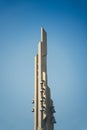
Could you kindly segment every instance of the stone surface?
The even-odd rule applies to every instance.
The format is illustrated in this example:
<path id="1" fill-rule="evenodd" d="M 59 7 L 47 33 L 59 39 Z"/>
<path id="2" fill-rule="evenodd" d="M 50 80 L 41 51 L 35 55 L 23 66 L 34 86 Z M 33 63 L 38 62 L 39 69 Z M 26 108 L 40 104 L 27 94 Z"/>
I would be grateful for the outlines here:
<path id="1" fill-rule="evenodd" d="M 41 28 L 41 40 L 38 45 L 38 52 L 36 56 L 35 57 L 35 78 L 34 76 L 35 80 L 34 95 L 34 130 L 54 130 L 54 115 L 51 110 L 51 109 L 53 105 L 53 101 L 51 99 L 50 88 L 48 87 L 47 80 L 47 34 L 43 28 Z"/>

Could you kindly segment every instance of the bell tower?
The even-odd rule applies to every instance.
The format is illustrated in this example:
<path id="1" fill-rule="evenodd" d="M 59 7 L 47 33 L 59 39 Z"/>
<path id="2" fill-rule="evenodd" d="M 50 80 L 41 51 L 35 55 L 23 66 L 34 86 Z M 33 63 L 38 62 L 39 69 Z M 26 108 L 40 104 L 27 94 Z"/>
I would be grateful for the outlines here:
<path id="1" fill-rule="evenodd" d="M 50 89 L 48 85 L 47 78 L 47 35 L 46 31 L 42 28 L 41 29 L 41 39 L 38 45 L 38 52 L 35 57 L 35 62 L 34 71 L 35 69 L 34 77 L 35 81 L 34 79 L 34 98 L 32 102 L 34 105 L 33 110 L 32 108 L 32 112 L 34 112 L 34 130 L 54 130 L 54 123 L 56 123 L 54 115 L 55 111 L 52 99 L 51 98 Z"/>

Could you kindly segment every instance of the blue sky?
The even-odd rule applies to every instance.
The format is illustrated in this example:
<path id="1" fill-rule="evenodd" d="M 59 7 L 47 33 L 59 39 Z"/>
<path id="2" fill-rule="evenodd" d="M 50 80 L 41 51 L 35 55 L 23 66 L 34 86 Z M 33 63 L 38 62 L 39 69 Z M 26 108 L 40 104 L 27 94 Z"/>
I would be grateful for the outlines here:
<path id="1" fill-rule="evenodd" d="M 87 11 L 86 7 L 87 5 L 86 0 L 35 0 L 0 0 L 0 130 L 33 130 L 33 115 L 31 111 L 33 107 L 31 103 L 33 98 L 34 92 L 34 57 L 37 52 L 37 46 L 40 39 L 40 29 L 42 25 L 47 32 L 48 44 L 48 61 L 47 65 L 48 73 L 48 84 L 51 89 L 51 95 L 54 101 L 56 112 L 55 116 L 57 123 L 55 126 L 55 130 L 87 130 Z"/>

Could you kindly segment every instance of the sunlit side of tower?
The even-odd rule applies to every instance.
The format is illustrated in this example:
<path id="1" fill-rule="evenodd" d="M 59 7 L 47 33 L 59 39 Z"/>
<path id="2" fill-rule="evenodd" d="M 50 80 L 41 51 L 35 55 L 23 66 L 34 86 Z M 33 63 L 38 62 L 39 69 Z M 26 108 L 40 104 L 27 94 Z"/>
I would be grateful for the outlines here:
<path id="1" fill-rule="evenodd" d="M 32 102 L 33 104 L 34 102 L 34 107 L 32 111 L 33 113 L 34 111 L 34 130 L 54 130 L 54 123 L 56 123 L 54 116 L 55 110 L 53 104 L 53 102 L 51 98 L 50 89 L 48 86 L 47 77 L 47 35 L 44 29 L 42 27 L 41 29 L 41 40 L 38 45 L 38 52 L 36 56 L 35 57 L 35 64 L 34 68 L 35 70 L 35 74 L 34 79 L 35 77 L 34 85 L 35 83 L 34 90 L 34 98 Z"/>

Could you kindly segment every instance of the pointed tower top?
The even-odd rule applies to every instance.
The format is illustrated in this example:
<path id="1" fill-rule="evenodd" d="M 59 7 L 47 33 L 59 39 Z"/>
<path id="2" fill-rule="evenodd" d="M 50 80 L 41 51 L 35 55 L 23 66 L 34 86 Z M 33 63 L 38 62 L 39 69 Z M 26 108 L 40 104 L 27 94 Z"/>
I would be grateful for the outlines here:
<path id="1" fill-rule="evenodd" d="M 41 41 L 45 43 L 47 43 L 47 34 L 43 27 L 41 27 Z"/>
<path id="2" fill-rule="evenodd" d="M 46 56 L 47 54 L 47 34 L 45 30 L 43 30 L 45 29 L 41 27 L 41 37 L 42 49 L 42 56 Z"/>

